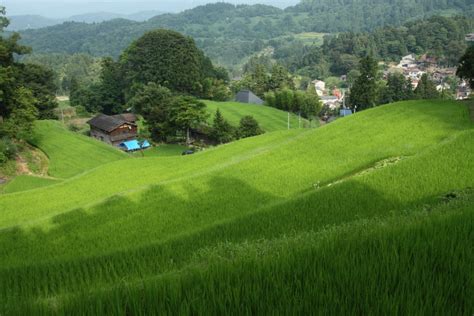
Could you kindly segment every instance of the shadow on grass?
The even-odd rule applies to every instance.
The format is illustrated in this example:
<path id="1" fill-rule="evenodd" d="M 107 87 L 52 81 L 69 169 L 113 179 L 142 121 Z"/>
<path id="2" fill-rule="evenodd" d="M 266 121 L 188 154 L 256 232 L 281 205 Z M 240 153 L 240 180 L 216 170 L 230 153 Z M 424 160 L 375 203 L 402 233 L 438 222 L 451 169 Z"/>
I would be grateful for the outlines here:
<path id="1" fill-rule="evenodd" d="M 317 231 L 331 225 L 336 225 L 364 218 L 389 215 L 389 211 L 400 207 L 361 183 L 350 181 L 325 189 L 307 193 L 295 199 L 287 201 L 257 190 L 235 179 L 214 178 L 204 189 L 193 185 L 179 188 L 180 192 L 172 192 L 162 187 L 154 187 L 142 194 L 137 201 L 121 196 L 116 196 L 90 210 L 79 209 L 55 217 L 51 228 L 47 231 L 39 228 L 27 230 L 17 228 L 0 233 L 0 247 L 2 251 L 0 274 L 0 283 L 4 285 L 0 297 L 27 297 L 56 295 L 61 292 L 93 287 L 99 284 L 114 284 L 125 280 L 129 281 L 180 269 L 186 265 L 197 251 L 226 242 L 241 242 L 278 237 L 304 231 Z"/>

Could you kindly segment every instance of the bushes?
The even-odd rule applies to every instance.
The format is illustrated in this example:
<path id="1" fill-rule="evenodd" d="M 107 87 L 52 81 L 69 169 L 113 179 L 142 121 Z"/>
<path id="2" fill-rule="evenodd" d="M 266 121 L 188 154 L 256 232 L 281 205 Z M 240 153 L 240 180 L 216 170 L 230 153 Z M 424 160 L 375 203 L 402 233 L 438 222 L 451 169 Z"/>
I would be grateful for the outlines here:
<path id="1" fill-rule="evenodd" d="M 237 129 L 237 134 L 238 138 L 245 138 L 259 135 L 264 133 L 264 132 L 260 127 L 257 121 L 251 116 L 244 116 L 240 121 L 238 131 Z"/>
<path id="2" fill-rule="evenodd" d="M 249 115 L 242 117 L 239 123 L 239 127 L 237 128 L 234 127 L 224 118 L 219 109 L 217 109 L 214 118 L 211 133 L 211 138 L 219 144 L 231 142 L 235 139 L 245 138 L 259 135 L 264 133 L 263 129 L 261 129 L 258 122 L 254 117 Z"/>
<path id="3" fill-rule="evenodd" d="M 18 150 L 17 144 L 13 143 L 11 139 L 5 137 L 5 138 L 0 139 L 0 164 L 2 164 L 9 160 L 14 158 Z"/>
<path id="4" fill-rule="evenodd" d="M 304 117 L 310 119 L 319 113 L 321 109 L 321 104 L 318 96 L 317 95 L 301 91 L 294 91 L 290 89 L 285 88 L 280 90 L 272 91 L 265 94 L 265 99 L 266 105 L 272 107 L 286 111 L 296 113 L 300 113 Z"/>

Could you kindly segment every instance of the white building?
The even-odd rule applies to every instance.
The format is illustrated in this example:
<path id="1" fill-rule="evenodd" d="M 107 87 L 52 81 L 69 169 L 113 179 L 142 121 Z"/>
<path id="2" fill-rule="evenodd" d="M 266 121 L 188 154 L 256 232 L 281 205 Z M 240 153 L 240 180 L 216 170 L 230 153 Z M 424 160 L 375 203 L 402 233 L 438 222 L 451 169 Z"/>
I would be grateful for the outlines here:
<path id="1" fill-rule="evenodd" d="M 319 80 L 316 80 L 312 81 L 312 83 L 315 87 L 316 92 L 318 95 L 320 97 L 324 95 L 326 90 L 326 85 L 324 81 Z"/>

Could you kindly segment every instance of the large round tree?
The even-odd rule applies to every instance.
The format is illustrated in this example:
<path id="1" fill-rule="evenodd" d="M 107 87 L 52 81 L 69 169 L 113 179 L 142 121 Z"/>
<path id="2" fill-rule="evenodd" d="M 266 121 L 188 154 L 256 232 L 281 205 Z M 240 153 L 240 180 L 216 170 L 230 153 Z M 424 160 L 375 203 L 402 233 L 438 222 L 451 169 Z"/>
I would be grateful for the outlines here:
<path id="1" fill-rule="evenodd" d="M 129 46 L 124 52 L 120 58 L 126 73 L 129 84 L 139 83 L 146 84 L 150 82 L 155 82 L 174 91 L 188 93 L 192 94 L 198 90 L 199 84 L 209 70 L 204 68 L 211 67 L 212 72 L 212 65 L 206 58 L 202 52 L 197 48 L 193 39 L 174 31 L 160 29 L 148 32 Z"/>

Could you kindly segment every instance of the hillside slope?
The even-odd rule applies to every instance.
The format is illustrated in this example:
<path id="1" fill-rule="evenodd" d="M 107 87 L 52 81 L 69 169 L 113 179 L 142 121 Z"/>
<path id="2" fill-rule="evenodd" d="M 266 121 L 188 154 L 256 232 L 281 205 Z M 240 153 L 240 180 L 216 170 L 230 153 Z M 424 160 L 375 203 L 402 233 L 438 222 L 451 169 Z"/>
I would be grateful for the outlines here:
<path id="1" fill-rule="evenodd" d="M 223 314 L 309 312 L 315 307 L 328 313 L 423 313 L 462 314 L 472 309 L 469 293 L 469 267 L 474 257 L 469 245 L 473 242 L 472 228 L 474 193 L 469 187 L 474 187 L 474 127 L 465 104 L 447 101 L 415 101 L 383 106 L 342 119 L 319 129 L 282 131 L 247 139 L 188 157 L 120 160 L 100 167 L 57 185 L 28 192 L 0 196 L 0 285 L 1 311 L 15 313 L 115 314 L 160 312 L 165 313 Z"/>
<path id="2" fill-rule="evenodd" d="M 67 178 L 109 162 L 122 159 L 127 158 L 127 155 L 115 148 L 88 137 L 66 130 L 58 121 L 37 121 L 35 129 L 35 134 L 34 145 L 41 149 L 49 157 L 49 167 L 48 172 L 50 176 L 61 178 Z"/>
<path id="3" fill-rule="evenodd" d="M 252 116 L 258 121 L 260 126 L 264 131 L 269 132 L 288 129 L 288 113 L 277 109 L 266 106 L 261 106 L 235 102 L 224 102 L 204 101 L 211 116 L 210 118 L 211 122 L 217 109 L 219 109 L 226 120 L 232 125 L 236 127 L 238 126 L 241 118 L 248 115 Z M 297 115 L 291 114 L 290 117 L 290 129 L 309 127 L 310 122 L 302 118 L 300 123 Z M 317 123 L 313 123 L 314 126 Z"/>
<path id="4" fill-rule="evenodd" d="M 68 22 L 63 24 L 35 30 L 29 30 L 21 32 L 24 44 L 32 46 L 35 53 L 86 53 L 95 56 L 118 56 L 131 42 L 150 30 L 162 28 L 174 30 L 194 38 L 201 49 L 216 63 L 228 66 L 235 66 L 244 58 L 263 49 L 265 42 L 285 35 L 298 34 L 304 32 L 316 32 L 327 33 L 372 31 L 376 28 L 384 26 L 399 26 L 411 20 L 426 18 L 436 14 L 443 15 L 463 15 L 474 17 L 474 5 L 471 0 L 445 1 L 437 0 L 409 1 L 405 0 L 389 1 L 385 0 L 341 1 L 319 0 L 317 1 L 304 1 L 299 5 L 285 10 L 263 5 L 234 5 L 226 3 L 218 3 L 201 6 L 176 14 L 164 14 L 153 18 L 145 22 L 136 22 L 120 19 L 94 24 Z"/>

